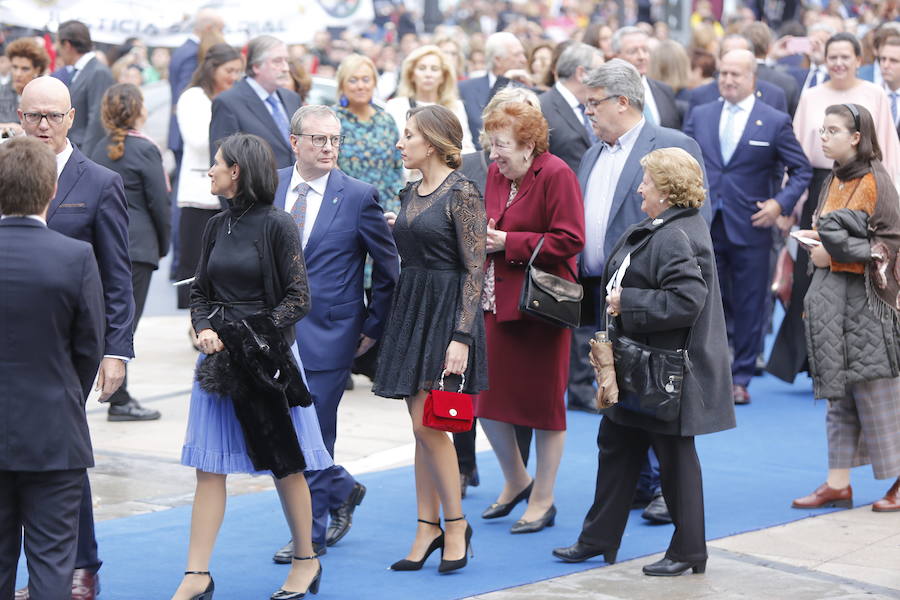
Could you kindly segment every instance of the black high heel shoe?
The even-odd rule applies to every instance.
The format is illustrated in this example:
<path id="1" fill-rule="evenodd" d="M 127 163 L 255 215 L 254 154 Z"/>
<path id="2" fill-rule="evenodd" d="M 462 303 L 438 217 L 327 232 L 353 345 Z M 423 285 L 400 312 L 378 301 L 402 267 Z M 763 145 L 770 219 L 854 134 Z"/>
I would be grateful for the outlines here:
<path id="1" fill-rule="evenodd" d="M 461 569 L 466 566 L 470 555 L 474 557 L 471 546 L 471 539 L 473 532 L 471 525 L 467 523 L 465 534 L 465 550 L 462 558 L 455 560 L 447 560 L 443 558 L 443 550 L 442 557 L 438 570 L 439 573 L 446 573 Z M 444 519 L 445 523 L 459 521 L 465 519 L 465 515 L 454 519 Z"/>
<path id="2" fill-rule="evenodd" d="M 403 559 L 392 564 L 388 569 L 396 571 L 416 571 L 421 569 L 426 561 L 433 552 L 439 548 L 444 548 L 444 531 L 440 526 L 440 522 L 433 522 L 421 519 L 417 519 L 418 522 L 424 523 L 435 526 L 441 531 L 440 535 L 433 540 L 427 549 L 422 559 L 415 561 Z"/>
<path id="3" fill-rule="evenodd" d="M 534 479 L 532 482 L 510 501 L 506 503 L 494 503 L 486 509 L 481 515 L 483 519 L 491 519 L 503 517 L 509 514 L 516 505 L 529 498 L 534 484 Z"/>
<path id="4" fill-rule="evenodd" d="M 203 592 L 192 597 L 191 600 L 212 600 L 215 587 L 213 579 L 209 571 L 185 571 L 183 575 L 205 575 L 210 577 L 210 581 L 207 587 Z"/>
<path id="5" fill-rule="evenodd" d="M 307 590 L 303 592 L 293 592 L 285 590 L 282 587 L 270 596 L 270 600 L 299 600 L 305 597 L 307 593 L 317 594 L 319 589 L 322 573 L 322 567 L 319 563 L 319 567 Z M 303 557 L 293 556 L 293 560 L 309 560 L 318 558 L 318 555 L 314 555 Z"/>

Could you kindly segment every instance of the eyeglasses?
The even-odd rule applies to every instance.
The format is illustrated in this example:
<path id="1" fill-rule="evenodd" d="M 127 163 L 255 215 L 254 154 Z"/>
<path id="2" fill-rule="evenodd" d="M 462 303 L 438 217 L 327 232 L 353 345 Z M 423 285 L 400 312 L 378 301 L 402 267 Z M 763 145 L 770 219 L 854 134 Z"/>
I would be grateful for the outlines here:
<path id="1" fill-rule="evenodd" d="M 821 137 L 830 138 L 842 133 L 850 133 L 849 131 L 835 128 L 829 128 L 821 127 L 818 131 Z"/>
<path id="2" fill-rule="evenodd" d="M 24 118 L 29 124 L 38 125 L 45 117 L 49 124 L 58 125 L 62 123 L 69 110 L 64 113 L 56 112 L 47 113 L 29 112 L 23 113 Z"/>
<path id="3" fill-rule="evenodd" d="M 307 136 L 311 138 L 311 141 L 314 147 L 324 147 L 329 140 L 334 148 L 340 147 L 346 137 L 342 135 L 332 136 L 331 137 L 319 134 L 306 134 L 301 133 L 293 135 L 302 136 Z"/>
<path id="4" fill-rule="evenodd" d="M 620 97 L 618 95 L 610 95 L 599 100 L 591 99 L 593 98 L 587 100 L 586 103 L 587 106 L 593 109 L 597 108 L 602 103 L 611 99 Z"/>

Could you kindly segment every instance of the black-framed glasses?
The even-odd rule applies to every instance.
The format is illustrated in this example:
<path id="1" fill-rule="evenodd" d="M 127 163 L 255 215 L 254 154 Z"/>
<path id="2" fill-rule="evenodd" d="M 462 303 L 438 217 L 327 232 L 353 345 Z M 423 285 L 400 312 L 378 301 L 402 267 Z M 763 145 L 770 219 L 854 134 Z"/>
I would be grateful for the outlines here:
<path id="1" fill-rule="evenodd" d="M 332 146 L 336 148 L 342 144 L 345 138 L 343 135 L 329 136 L 318 134 L 307 134 L 299 133 L 293 135 L 302 136 L 307 136 L 311 138 L 311 141 L 314 147 L 324 147 L 329 140 Z"/>
<path id="2" fill-rule="evenodd" d="M 618 98 L 620 95 L 610 95 L 598 100 L 592 98 L 587 100 L 586 105 L 592 109 L 598 108 L 600 104 L 611 99 Z"/>
<path id="3" fill-rule="evenodd" d="M 47 119 L 48 123 L 55 125 L 61 124 L 69 111 L 63 113 L 57 112 L 44 113 L 32 112 L 24 112 L 23 115 L 25 120 L 30 124 L 37 125 L 45 118 Z"/>

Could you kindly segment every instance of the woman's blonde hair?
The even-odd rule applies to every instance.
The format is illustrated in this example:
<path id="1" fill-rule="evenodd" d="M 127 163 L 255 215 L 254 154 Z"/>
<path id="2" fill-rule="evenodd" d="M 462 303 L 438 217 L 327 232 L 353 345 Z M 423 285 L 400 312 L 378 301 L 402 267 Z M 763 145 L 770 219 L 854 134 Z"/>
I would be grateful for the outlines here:
<path id="1" fill-rule="evenodd" d="M 644 156 L 639 162 L 658 190 L 666 197 L 669 204 L 673 206 L 687 208 L 698 208 L 703 204 L 706 194 L 703 182 L 703 174 L 699 163 L 687 152 L 680 148 L 671 147 L 657 149 Z"/>
<path id="2" fill-rule="evenodd" d="M 372 72 L 374 82 L 377 86 L 378 73 L 377 69 L 373 61 L 366 56 L 359 54 L 350 54 L 342 60 L 337 70 L 335 78 L 337 82 L 337 90 L 339 94 L 343 94 L 346 81 L 360 66 L 367 66 Z"/>
<path id="3" fill-rule="evenodd" d="M 669 85 L 677 93 L 688 87 L 691 73 L 691 65 L 689 56 L 680 43 L 670 40 L 660 42 L 651 53 L 649 70 L 647 74 L 649 78 L 661 81 Z"/>
<path id="4" fill-rule="evenodd" d="M 397 96 L 415 99 L 416 93 L 413 74 L 418 62 L 423 58 L 430 55 L 437 56 L 440 62 L 443 79 L 437 90 L 438 99 L 437 103 L 452 110 L 458 97 L 456 73 L 454 67 L 438 46 L 429 44 L 417 48 L 410 53 L 403 62 L 401 69 L 401 78 L 397 92 Z"/>

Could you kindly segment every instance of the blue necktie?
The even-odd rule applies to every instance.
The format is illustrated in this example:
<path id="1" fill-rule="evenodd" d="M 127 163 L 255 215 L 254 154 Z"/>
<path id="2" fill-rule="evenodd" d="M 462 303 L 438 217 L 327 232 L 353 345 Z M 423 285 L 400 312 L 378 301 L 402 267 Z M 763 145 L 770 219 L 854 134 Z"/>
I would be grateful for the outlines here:
<path id="1" fill-rule="evenodd" d="M 896 91 L 889 94 L 890 100 L 891 106 L 890 104 L 891 114 L 896 127 L 898 120 L 898 111 L 897 100 L 898 94 Z"/>
<path id="2" fill-rule="evenodd" d="M 721 139 L 721 147 L 723 164 L 727 164 L 730 160 L 736 148 L 738 135 L 736 135 L 734 123 L 736 113 L 741 109 L 738 105 L 730 104 L 727 108 L 728 113 Z"/>
<path id="3" fill-rule="evenodd" d="M 650 108 L 648 103 L 645 101 L 643 108 L 643 114 L 647 122 L 654 124 L 658 124 Z"/>
<path id="4" fill-rule="evenodd" d="M 279 130 L 282 134 L 285 141 L 290 145 L 290 124 L 282 110 L 281 104 L 274 92 L 266 100 L 266 101 L 272 109 L 272 116 Z"/>
<path id="5" fill-rule="evenodd" d="M 578 107 L 582 117 L 583 124 L 587 132 L 588 137 L 590 141 L 591 145 L 597 143 L 598 139 L 594 131 L 593 127 L 589 118 L 586 113 L 586 108 L 584 104 L 579 104 Z"/>

